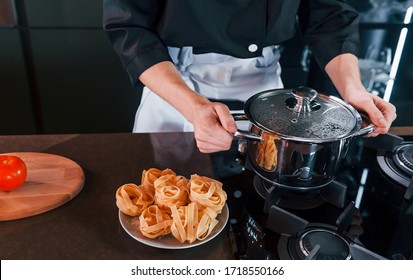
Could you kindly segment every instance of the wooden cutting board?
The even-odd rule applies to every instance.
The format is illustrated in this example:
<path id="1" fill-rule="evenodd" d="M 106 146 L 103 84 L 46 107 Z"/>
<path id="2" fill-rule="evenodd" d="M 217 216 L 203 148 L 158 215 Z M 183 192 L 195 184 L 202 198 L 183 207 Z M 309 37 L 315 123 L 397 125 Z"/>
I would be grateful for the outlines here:
<path id="1" fill-rule="evenodd" d="M 13 191 L 8 192 L 0 191 L 0 221 L 12 220 L 31 216 L 45 212 L 56 208 L 69 201 L 77 195 L 83 187 L 85 179 L 84 173 L 81 167 L 75 162 L 67 158 L 53 154 L 30 152 L 22 152 L 18 153 L 6 153 L 9 155 L 15 155 L 19 157 L 26 163 L 27 169 L 27 177 L 25 183 L 19 188 Z"/>

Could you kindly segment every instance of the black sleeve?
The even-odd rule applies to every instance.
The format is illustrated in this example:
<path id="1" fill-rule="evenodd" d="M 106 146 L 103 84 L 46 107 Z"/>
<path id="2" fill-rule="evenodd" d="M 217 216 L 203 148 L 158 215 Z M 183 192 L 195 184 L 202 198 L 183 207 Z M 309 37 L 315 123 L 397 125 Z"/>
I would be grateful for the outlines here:
<path id="1" fill-rule="evenodd" d="M 123 66 L 128 73 L 133 86 L 140 85 L 138 78 L 142 72 L 157 63 L 164 61 L 171 61 L 167 48 L 162 42 L 157 34 L 156 27 L 156 22 L 162 7 L 163 0 L 103 0 L 103 27 L 120 59 Z"/>
<path id="2" fill-rule="evenodd" d="M 351 53 L 357 56 L 359 55 L 359 17 L 357 11 L 351 7 L 339 1 L 329 0 L 305 0 L 301 2 L 298 13 L 299 17 L 299 25 L 308 45 L 313 52 L 314 58 L 323 70 L 326 64 L 337 55 L 345 53 Z"/>

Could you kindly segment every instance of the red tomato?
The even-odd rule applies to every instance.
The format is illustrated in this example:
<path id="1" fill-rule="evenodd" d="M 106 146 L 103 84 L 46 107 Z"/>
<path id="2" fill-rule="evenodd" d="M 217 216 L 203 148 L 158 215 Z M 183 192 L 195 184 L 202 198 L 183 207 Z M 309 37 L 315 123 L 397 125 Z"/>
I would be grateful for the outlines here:
<path id="1" fill-rule="evenodd" d="M 27 174 L 27 169 L 26 165 L 22 159 L 16 156 L 8 155 L 0 155 L 0 191 L 10 191 L 14 190 L 18 188 L 25 182 Z"/>

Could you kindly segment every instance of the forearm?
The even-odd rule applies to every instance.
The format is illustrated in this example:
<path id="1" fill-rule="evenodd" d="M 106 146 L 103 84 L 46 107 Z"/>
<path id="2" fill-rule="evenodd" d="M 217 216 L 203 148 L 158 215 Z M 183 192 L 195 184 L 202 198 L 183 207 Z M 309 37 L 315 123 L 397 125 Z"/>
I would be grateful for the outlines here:
<path id="1" fill-rule="evenodd" d="M 181 77 L 175 66 L 170 61 L 165 61 L 154 65 L 142 73 L 139 77 L 140 81 L 144 84 L 151 90 L 177 109 L 187 120 L 193 124 L 195 137 L 197 145 L 201 152 L 209 153 L 230 149 L 233 137 L 232 135 L 237 129 L 235 122 L 227 106 L 218 102 L 211 102 L 207 99 L 194 91 L 189 87 Z"/>
<path id="2" fill-rule="evenodd" d="M 208 100 L 192 90 L 187 85 L 181 77 L 175 66 L 170 61 L 164 61 L 149 68 L 139 76 L 139 80 L 148 88 L 174 107 L 193 124 L 194 113 L 199 105 L 203 105 L 209 102 Z"/>
<path id="3" fill-rule="evenodd" d="M 361 83 L 360 74 L 358 63 L 358 58 L 352 54 L 345 53 L 334 58 L 326 65 L 325 70 L 340 94 L 345 101 L 350 102 L 352 95 L 356 92 L 365 92 L 365 89 Z"/>
<path id="4" fill-rule="evenodd" d="M 330 78 L 344 100 L 354 107 L 359 111 L 367 113 L 371 121 L 376 127 L 376 131 L 370 135 L 374 136 L 378 134 L 386 133 L 396 117 L 396 110 L 395 106 L 385 101 L 381 98 L 368 92 L 361 83 L 360 74 L 357 57 L 351 54 L 343 54 L 334 58 L 326 65 L 325 69 Z"/>

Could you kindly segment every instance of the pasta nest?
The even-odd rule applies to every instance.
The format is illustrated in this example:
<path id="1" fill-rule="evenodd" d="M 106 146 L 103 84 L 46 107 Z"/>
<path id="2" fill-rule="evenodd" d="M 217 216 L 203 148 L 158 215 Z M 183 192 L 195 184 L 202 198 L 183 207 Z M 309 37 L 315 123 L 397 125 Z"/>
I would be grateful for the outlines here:
<path id="1" fill-rule="evenodd" d="M 134 217 L 139 216 L 139 228 L 141 232 L 145 237 L 153 239 L 172 233 L 175 238 L 182 243 L 187 242 L 192 243 L 197 240 L 203 240 L 210 235 L 213 229 L 219 222 L 216 218 L 221 212 L 226 203 L 227 195 L 221 182 L 204 176 L 192 175 L 189 180 L 183 176 L 178 175 L 170 169 L 160 170 L 155 168 L 151 168 L 142 172 L 141 185 L 130 184 L 126 184 L 118 188 L 116 195 L 116 204 L 121 212 L 127 215 Z"/>
<path id="2" fill-rule="evenodd" d="M 166 211 L 170 212 L 170 207 L 175 206 L 179 207 L 188 204 L 189 200 L 188 195 L 189 197 L 188 180 L 184 177 L 170 174 L 159 177 L 154 183 L 155 189 L 155 203 L 161 208 Z"/>
<path id="3" fill-rule="evenodd" d="M 157 205 L 151 205 L 145 209 L 139 217 L 140 227 L 141 234 L 147 237 L 152 239 L 169 234 L 171 231 L 171 226 L 172 222 L 171 217 L 167 213 L 162 211 Z"/>
<path id="4" fill-rule="evenodd" d="M 119 187 L 116 193 L 116 204 L 120 211 L 127 215 L 132 216 L 139 216 L 146 208 L 154 203 L 154 196 L 149 192 L 145 192 L 144 189 L 132 183 L 128 183 L 123 185 Z"/>
<path id="5" fill-rule="evenodd" d="M 222 183 L 213 179 L 204 176 L 192 175 L 190 182 L 190 192 L 189 197 L 190 201 L 196 202 L 201 208 L 209 208 L 218 214 L 222 211 L 227 199 L 227 195 L 222 187 Z"/>
<path id="6" fill-rule="evenodd" d="M 142 174 L 141 185 L 144 190 L 152 193 L 153 194 L 155 193 L 155 189 L 154 184 L 155 181 L 162 176 L 167 175 L 176 175 L 175 172 L 170 169 L 158 170 L 160 169 L 155 168 L 151 168 L 147 170 L 143 170 Z"/>

